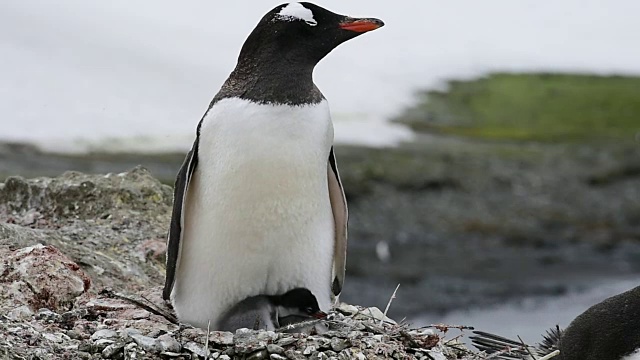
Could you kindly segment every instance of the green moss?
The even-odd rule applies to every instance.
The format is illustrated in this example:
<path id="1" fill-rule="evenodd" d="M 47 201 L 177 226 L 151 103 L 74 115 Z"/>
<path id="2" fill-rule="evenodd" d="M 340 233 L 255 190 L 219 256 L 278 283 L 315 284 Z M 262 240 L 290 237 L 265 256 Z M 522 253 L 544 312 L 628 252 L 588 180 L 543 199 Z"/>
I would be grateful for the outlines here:
<path id="1" fill-rule="evenodd" d="M 633 141 L 636 133 L 640 130 L 640 77 L 604 76 L 573 74 L 515 74 L 500 73 L 470 81 L 451 81 L 447 92 L 433 91 L 423 92 L 421 102 L 408 110 L 397 120 L 410 124 L 416 130 L 493 139 L 555 141 L 572 140 L 578 141 L 596 139 Z"/>

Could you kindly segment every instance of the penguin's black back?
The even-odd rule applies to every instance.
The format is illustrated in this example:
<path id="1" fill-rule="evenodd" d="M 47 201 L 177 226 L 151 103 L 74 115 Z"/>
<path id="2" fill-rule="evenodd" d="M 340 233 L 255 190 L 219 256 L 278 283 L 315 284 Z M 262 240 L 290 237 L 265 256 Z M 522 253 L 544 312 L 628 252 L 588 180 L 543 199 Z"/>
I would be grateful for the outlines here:
<path id="1" fill-rule="evenodd" d="M 640 347 L 640 286 L 609 298 L 593 306 L 574 319 L 569 326 L 563 332 L 559 342 L 560 359 L 565 360 L 618 360 L 632 353 Z"/>

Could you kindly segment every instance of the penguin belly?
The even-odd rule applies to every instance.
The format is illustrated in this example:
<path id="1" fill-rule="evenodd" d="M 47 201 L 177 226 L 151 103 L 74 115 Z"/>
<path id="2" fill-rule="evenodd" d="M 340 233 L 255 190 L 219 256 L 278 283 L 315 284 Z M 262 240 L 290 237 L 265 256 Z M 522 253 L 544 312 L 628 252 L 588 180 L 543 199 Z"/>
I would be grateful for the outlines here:
<path id="1" fill-rule="evenodd" d="M 198 164 L 190 183 L 186 199 L 181 251 L 172 298 L 179 320 L 201 327 L 216 323 L 221 314 L 243 299 L 259 294 L 278 295 L 297 287 L 307 287 L 317 298 L 320 308 L 325 311 L 330 307 L 330 289 L 334 244 L 334 223 L 328 191 L 327 162 L 333 139 L 333 129 L 326 100 L 317 104 L 297 106 L 261 104 L 236 98 L 219 100 L 208 112 L 201 125 L 198 152 Z"/>

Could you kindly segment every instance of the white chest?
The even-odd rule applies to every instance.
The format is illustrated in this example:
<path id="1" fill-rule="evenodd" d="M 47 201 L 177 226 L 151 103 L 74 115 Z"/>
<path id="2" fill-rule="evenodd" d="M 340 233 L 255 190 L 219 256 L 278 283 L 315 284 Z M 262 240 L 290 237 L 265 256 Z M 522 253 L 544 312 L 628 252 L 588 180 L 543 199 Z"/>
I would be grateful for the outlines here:
<path id="1" fill-rule="evenodd" d="M 330 301 L 330 282 L 335 230 L 328 190 L 327 169 L 328 157 L 333 140 L 333 130 L 327 102 L 306 106 L 262 105 L 239 99 L 223 99 L 211 108 L 201 125 L 197 167 L 190 184 L 186 202 L 181 257 L 178 269 L 174 294 L 174 305 L 181 320 L 197 324 L 206 324 L 206 320 L 215 320 L 220 313 L 246 297 L 261 294 L 281 294 L 295 287 L 306 287 L 314 293 L 322 309 L 328 308 Z"/>

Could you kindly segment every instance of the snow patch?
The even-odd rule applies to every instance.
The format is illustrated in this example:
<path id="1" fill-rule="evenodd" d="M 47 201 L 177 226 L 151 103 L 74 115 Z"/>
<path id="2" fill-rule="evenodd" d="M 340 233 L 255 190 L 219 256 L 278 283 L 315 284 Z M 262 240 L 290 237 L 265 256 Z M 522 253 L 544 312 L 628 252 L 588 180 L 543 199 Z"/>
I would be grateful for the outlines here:
<path id="1" fill-rule="evenodd" d="M 290 3 L 283 7 L 278 14 L 279 19 L 287 21 L 302 20 L 306 23 L 311 26 L 316 26 L 317 22 L 313 16 L 313 12 L 299 3 Z"/>

